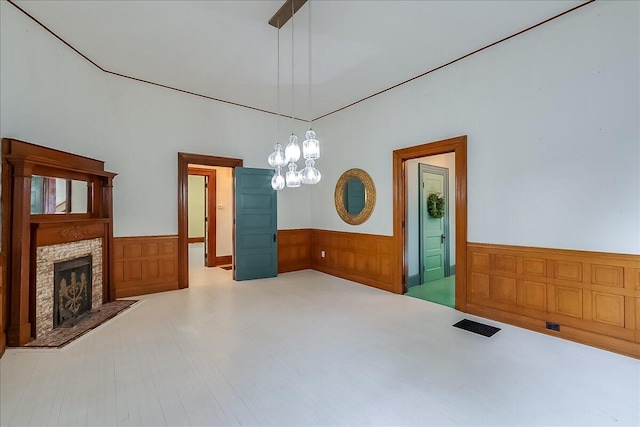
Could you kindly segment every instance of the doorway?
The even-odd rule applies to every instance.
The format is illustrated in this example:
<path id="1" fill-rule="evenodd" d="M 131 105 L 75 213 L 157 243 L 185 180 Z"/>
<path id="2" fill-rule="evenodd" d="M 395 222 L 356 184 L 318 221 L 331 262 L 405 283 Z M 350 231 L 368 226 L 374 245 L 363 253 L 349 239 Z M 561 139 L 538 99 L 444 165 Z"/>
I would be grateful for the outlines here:
<path id="1" fill-rule="evenodd" d="M 455 214 L 455 222 L 451 229 L 456 237 L 451 239 L 455 244 L 455 308 L 461 311 L 466 311 L 466 273 L 467 229 L 467 167 L 466 136 L 457 137 L 393 151 L 393 227 L 395 262 L 394 291 L 403 294 L 407 293 L 409 276 L 409 256 L 407 232 L 408 222 L 407 198 L 408 200 L 406 170 L 408 160 L 449 153 L 455 153 L 455 181 L 453 193 L 455 202 L 451 204 Z"/>
<path id="2" fill-rule="evenodd" d="M 448 153 L 408 160 L 405 164 L 405 171 L 407 202 L 407 220 L 406 233 L 408 266 L 407 295 L 455 308 L 455 232 L 451 232 L 450 224 L 455 224 L 455 210 L 450 207 L 455 205 L 455 193 L 448 190 L 455 187 L 455 153 Z"/>
<path id="3" fill-rule="evenodd" d="M 194 165 L 190 164 L 188 182 L 188 216 L 189 264 L 193 267 L 220 267 L 227 270 L 231 269 L 233 247 L 232 242 L 233 214 L 233 169 L 227 167 Z"/>
<path id="4" fill-rule="evenodd" d="M 228 158 L 188 153 L 178 153 L 178 280 L 179 288 L 187 288 L 189 285 L 189 251 L 188 208 L 188 191 L 189 165 L 195 165 L 209 167 L 223 167 L 232 169 L 232 178 L 234 175 L 233 168 L 243 166 L 243 159 Z M 233 187 L 231 190 L 233 195 Z"/>
<path id="5" fill-rule="evenodd" d="M 189 260 L 190 266 L 199 266 L 212 267 L 216 266 L 215 258 L 216 254 L 216 227 L 217 219 L 216 210 L 217 202 L 216 185 L 216 170 L 197 166 L 189 165 L 188 174 L 188 226 Z"/>

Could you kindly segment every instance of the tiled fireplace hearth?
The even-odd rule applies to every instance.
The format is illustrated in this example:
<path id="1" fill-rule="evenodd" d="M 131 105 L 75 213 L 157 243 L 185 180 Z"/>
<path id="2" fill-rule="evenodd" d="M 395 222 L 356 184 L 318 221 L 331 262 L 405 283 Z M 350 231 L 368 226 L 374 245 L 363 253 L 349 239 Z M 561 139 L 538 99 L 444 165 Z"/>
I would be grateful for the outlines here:
<path id="1" fill-rule="evenodd" d="M 85 277 L 85 283 L 90 283 L 91 288 L 89 310 L 98 308 L 102 305 L 103 297 L 103 254 L 102 237 L 93 239 L 38 247 L 36 253 L 36 292 L 35 305 L 36 329 L 35 338 L 39 338 L 56 327 L 61 326 L 64 317 L 70 317 L 70 313 L 60 316 L 56 316 L 57 305 L 62 301 L 62 313 L 72 307 L 79 315 L 83 307 L 74 307 L 78 305 L 87 304 L 80 295 L 75 294 L 82 292 L 81 259 L 90 256 L 91 260 L 91 280 Z M 76 301 L 70 302 L 68 298 L 60 298 L 59 293 L 56 305 L 55 285 L 60 286 L 63 279 L 66 287 L 77 285 L 76 290 L 72 291 Z M 67 273 L 65 277 L 59 277 L 58 281 L 54 280 L 56 266 L 61 267 Z M 76 265 L 70 264 L 65 268 L 64 263 L 76 259 Z M 73 283 L 71 278 L 73 272 Z M 66 303 L 69 307 L 65 308 Z"/>

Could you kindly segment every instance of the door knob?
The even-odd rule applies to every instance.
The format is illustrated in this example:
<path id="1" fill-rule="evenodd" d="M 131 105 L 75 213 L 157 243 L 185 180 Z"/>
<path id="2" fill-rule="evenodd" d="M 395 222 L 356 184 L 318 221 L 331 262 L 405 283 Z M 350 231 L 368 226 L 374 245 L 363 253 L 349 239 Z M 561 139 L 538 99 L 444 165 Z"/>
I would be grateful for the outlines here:
<path id="1" fill-rule="evenodd" d="M 441 234 L 441 244 L 444 243 L 445 239 L 445 235 L 443 234 Z"/>

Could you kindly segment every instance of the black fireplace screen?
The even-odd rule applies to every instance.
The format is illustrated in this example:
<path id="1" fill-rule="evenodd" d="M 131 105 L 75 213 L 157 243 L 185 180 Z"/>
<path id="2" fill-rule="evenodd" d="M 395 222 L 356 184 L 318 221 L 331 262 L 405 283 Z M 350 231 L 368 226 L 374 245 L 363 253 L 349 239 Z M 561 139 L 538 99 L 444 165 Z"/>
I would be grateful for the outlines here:
<path id="1" fill-rule="evenodd" d="M 91 310 L 92 306 L 92 255 L 58 263 L 54 263 L 54 294 L 53 317 L 54 328 L 64 326 L 70 323 L 75 323 L 75 320 Z"/>

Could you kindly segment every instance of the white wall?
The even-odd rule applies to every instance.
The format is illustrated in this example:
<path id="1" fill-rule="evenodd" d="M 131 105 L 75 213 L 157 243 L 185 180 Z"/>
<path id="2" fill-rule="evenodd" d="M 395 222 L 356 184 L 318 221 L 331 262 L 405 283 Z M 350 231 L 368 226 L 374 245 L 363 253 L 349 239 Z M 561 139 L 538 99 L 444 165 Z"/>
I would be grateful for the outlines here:
<path id="1" fill-rule="evenodd" d="M 216 167 L 216 224 L 216 256 L 221 256 L 232 255 L 233 209 L 233 184 L 232 169 L 228 168 Z"/>
<path id="2" fill-rule="evenodd" d="M 407 209 L 407 250 L 408 276 L 419 274 L 419 185 L 419 164 L 425 164 L 442 167 L 448 169 L 448 180 L 449 196 L 447 201 L 449 216 L 449 266 L 455 265 L 455 175 L 455 153 L 446 153 L 448 154 L 435 155 L 407 161 L 405 165 L 405 178 L 407 185 L 407 195 L 406 199 Z"/>
<path id="3" fill-rule="evenodd" d="M 205 177 L 197 175 L 188 175 L 188 237 L 191 238 L 204 237 L 205 211 Z"/>
<path id="4" fill-rule="evenodd" d="M 114 183 L 114 232 L 115 236 L 177 234 L 177 155 L 179 151 L 243 159 L 246 167 L 268 168 L 267 157 L 273 148 L 276 118 L 272 115 L 208 100 L 114 76 L 101 72 L 6 2 L 0 2 L 0 55 L 0 135 L 103 160 L 107 170 L 118 173 Z M 311 226 L 309 216 L 311 192 L 306 188 L 294 192 L 290 190 L 278 193 L 278 228 L 305 228 Z M 287 139 L 292 125 L 285 122 L 279 135 L 282 142 Z M 297 123 L 294 130 L 300 135 L 307 129 L 305 123 Z"/>
<path id="5" fill-rule="evenodd" d="M 639 41 L 639 2 L 597 2 L 446 68 L 314 123 L 322 145 L 322 157 L 317 164 L 324 178 L 317 186 L 279 193 L 279 228 L 311 228 L 392 235 L 392 150 L 467 133 L 468 137 L 469 241 L 640 254 Z M 199 98 L 102 73 L 5 2 L 0 2 L 0 134 L 104 160 L 108 170 L 119 173 L 115 180 L 114 197 L 115 236 L 177 234 L 177 151 L 243 158 L 247 167 L 267 167 L 266 158 L 272 149 L 276 117 Z M 341 173 L 354 166 L 368 171 L 377 186 L 377 206 L 367 223 L 355 227 L 342 222 L 333 208 L 333 188 Z M 285 141 L 291 129 L 285 123 L 280 140 Z M 299 136 L 304 134 L 305 126 L 302 122 L 294 129 Z"/>
<path id="6" fill-rule="evenodd" d="M 468 241 L 640 254 L 639 31 L 639 2 L 617 2 L 597 2 L 469 58 L 321 120 L 314 125 L 322 142 L 324 186 L 313 189 L 313 222 L 317 228 L 389 235 L 392 231 L 392 150 L 466 134 L 468 138 Z M 342 222 L 332 208 L 327 215 L 327 206 L 333 206 L 333 186 L 342 172 L 352 167 L 359 167 L 369 172 L 377 188 L 377 206 L 370 219 L 362 226 L 351 226 Z"/>

